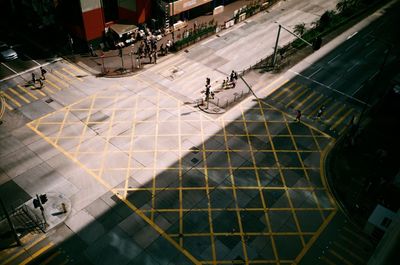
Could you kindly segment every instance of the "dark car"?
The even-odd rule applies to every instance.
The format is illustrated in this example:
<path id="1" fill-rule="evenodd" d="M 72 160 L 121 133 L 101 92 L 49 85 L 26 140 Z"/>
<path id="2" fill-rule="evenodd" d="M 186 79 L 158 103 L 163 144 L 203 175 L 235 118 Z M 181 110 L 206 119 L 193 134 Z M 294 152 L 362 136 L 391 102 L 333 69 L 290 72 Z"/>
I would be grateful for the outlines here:
<path id="1" fill-rule="evenodd" d="M 8 61 L 13 60 L 18 58 L 18 55 L 16 51 L 14 50 L 9 46 L 5 43 L 4 42 L 0 42 L 0 59 L 4 61 Z"/>

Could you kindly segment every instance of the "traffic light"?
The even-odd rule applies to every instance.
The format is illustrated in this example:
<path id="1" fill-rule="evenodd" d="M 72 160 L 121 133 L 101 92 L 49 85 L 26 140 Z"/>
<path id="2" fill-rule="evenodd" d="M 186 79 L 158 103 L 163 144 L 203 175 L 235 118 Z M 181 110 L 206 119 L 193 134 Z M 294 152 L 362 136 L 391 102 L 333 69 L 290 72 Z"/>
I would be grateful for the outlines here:
<path id="1" fill-rule="evenodd" d="M 43 194 L 39 196 L 41 204 L 45 204 L 48 200 L 47 195 L 45 194 Z"/>
<path id="2" fill-rule="evenodd" d="M 36 208 L 40 207 L 40 203 L 39 200 L 35 199 L 33 199 L 33 204 L 35 209 Z"/>

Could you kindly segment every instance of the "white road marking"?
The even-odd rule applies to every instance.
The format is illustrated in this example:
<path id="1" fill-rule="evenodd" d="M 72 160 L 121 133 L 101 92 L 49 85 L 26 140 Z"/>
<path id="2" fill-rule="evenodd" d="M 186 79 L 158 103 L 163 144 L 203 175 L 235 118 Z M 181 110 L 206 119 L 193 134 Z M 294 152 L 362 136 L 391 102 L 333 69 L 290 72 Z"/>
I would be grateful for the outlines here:
<path id="1" fill-rule="evenodd" d="M 354 43 L 345 49 L 345 51 L 347 51 L 351 49 L 353 47 L 358 44 L 358 41 L 355 41 Z"/>
<path id="2" fill-rule="evenodd" d="M 330 85 L 330 87 L 334 84 L 339 80 L 341 79 L 341 76 L 338 76 L 333 82 L 328 85 L 329 87 Z"/>
<path id="3" fill-rule="evenodd" d="M 19 73 L 17 72 L 13 69 L 5 64 L 6 63 L 1 63 L 1 64 L 16 74 Z"/>
<path id="4" fill-rule="evenodd" d="M 349 72 L 359 64 L 357 63 L 354 64 L 349 68 L 345 71 Z"/>
<path id="5" fill-rule="evenodd" d="M 353 96 L 362 88 L 364 87 L 364 83 L 360 85 L 361 86 L 357 88 L 352 95 Z"/>
<path id="6" fill-rule="evenodd" d="M 365 55 L 365 59 L 367 57 L 376 51 L 377 49 L 376 48 L 372 50 Z"/>
<path id="7" fill-rule="evenodd" d="M 353 100 L 360 103 L 364 105 L 366 105 L 370 107 L 371 105 L 365 102 L 347 94 L 343 92 L 333 88 L 329 86 L 315 80 L 301 74 L 295 71 L 291 70 L 288 70 L 291 72 L 295 74 L 313 82 L 328 89 Z"/>
<path id="8" fill-rule="evenodd" d="M 370 80 L 371 81 L 377 74 L 378 76 L 379 70 L 375 72 L 368 80 Z"/>
<path id="9" fill-rule="evenodd" d="M 329 63 L 327 64 L 330 64 L 335 60 L 343 54 L 339 54 L 333 58 L 327 62 Z"/>
<path id="10" fill-rule="evenodd" d="M 310 75 L 308 76 L 311 77 L 313 76 L 322 70 L 322 67 L 321 67 L 315 71 Z"/>
<path id="11" fill-rule="evenodd" d="M 35 63 L 40 66 L 40 62 L 39 64 L 36 60 L 33 59 L 29 56 L 25 54 L 26 57 Z"/>
<path id="12" fill-rule="evenodd" d="M 347 41 L 348 40 L 354 36 L 359 32 L 357 31 L 347 37 Z"/>

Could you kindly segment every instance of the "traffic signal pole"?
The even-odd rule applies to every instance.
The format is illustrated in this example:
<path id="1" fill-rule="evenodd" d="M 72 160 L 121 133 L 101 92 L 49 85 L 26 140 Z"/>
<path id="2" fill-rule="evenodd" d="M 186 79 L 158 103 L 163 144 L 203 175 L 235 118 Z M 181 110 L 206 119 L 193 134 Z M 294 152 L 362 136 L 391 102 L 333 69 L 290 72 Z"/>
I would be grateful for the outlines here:
<path id="1" fill-rule="evenodd" d="M 277 23 L 279 27 L 278 30 L 277 37 L 275 45 L 273 57 L 272 66 L 275 67 L 277 55 L 278 46 L 280 34 L 282 28 L 294 36 L 298 39 L 299 39 L 308 45 L 312 47 L 313 45 L 301 37 L 291 31 L 277 22 L 274 23 Z"/>

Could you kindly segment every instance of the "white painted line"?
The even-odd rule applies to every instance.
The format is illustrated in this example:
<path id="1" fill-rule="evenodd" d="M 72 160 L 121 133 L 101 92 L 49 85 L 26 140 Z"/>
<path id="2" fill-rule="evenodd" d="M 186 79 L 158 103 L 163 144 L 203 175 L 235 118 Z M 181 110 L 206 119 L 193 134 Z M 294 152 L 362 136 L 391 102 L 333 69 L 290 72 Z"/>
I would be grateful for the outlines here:
<path id="1" fill-rule="evenodd" d="M 348 40 L 354 36 L 359 32 L 357 31 L 347 37 L 347 41 Z"/>
<path id="2" fill-rule="evenodd" d="M 8 66 L 4 63 L 1 63 L 1 64 L 16 74 L 17 74 L 17 72 Z"/>
<path id="3" fill-rule="evenodd" d="M 337 93 L 343 96 L 351 99 L 364 105 L 366 105 L 370 107 L 370 104 L 368 104 L 365 102 L 347 94 L 322 83 L 310 78 L 299 73 L 290 69 L 289 71 L 295 74 L 313 82 L 328 89 Z"/>
<path id="4" fill-rule="evenodd" d="M 333 81 L 333 82 L 328 85 L 330 87 L 334 84 L 339 80 L 342 78 L 339 76 Z"/>
<path id="5" fill-rule="evenodd" d="M 321 67 L 315 71 L 310 75 L 308 76 L 311 77 L 313 76 L 322 70 L 322 67 Z"/>
<path id="6" fill-rule="evenodd" d="M 355 64 L 351 66 L 351 67 L 346 70 L 346 72 L 349 72 L 359 64 L 357 63 L 355 63 Z"/>
<path id="7" fill-rule="evenodd" d="M 371 81 L 374 77 L 375 79 L 376 74 L 377 76 L 379 72 L 379 70 L 375 72 L 368 80 Z"/>
<path id="8" fill-rule="evenodd" d="M 7 77 L 0 80 L 0 83 L 10 79 L 12 79 L 16 77 L 24 74 L 33 70 L 35 70 L 39 68 L 41 66 L 35 66 L 37 67 L 33 67 L 22 72 L 16 72 L 11 69 L 15 74 Z M 63 60 L 63 58 L 57 58 L 51 61 L 41 65 L 42 66 L 46 66 L 55 62 Z"/>
<path id="9" fill-rule="evenodd" d="M 363 46 L 367 47 L 368 46 L 376 40 L 374 39 L 373 39 L 369 41 Z"/>
<path id="10" fill-rule="evenodd" d="M 327 64 L 330 64 L 335 60 L 343 54 L 339 54 L 333 58 L 327 62 L 329 63 Z"/>
<path id="11" fill-rule="evenodd" d="M 355 41 L 354 43 L 345 49 L 345 51 L 347 51 L 351 49 L 353 47 L 358 44 L 358 41 Z"/>
<path id="12" fill-rule="evenodd" d="M 359 90 L 364 87 L 364 83 L 359 86 L 361 87 L 359 87 L 353 92 L 352 96 L 353 96 L 357 93 L 358 93 Z"/>
<path id="13" fill-rule="evenodd" d="M 367 57 L 376 51 L 377 49 L 376 48 L 372 50 L 365 55 L 365 59 Z"/>
<path id="14" fill-rule="evenodd" d="M 30 57 L 31 56 L 25 55 L 26 57 L 35 63 L 40 66 L 40 63 L 39 63 L 35 60 Z"/>

